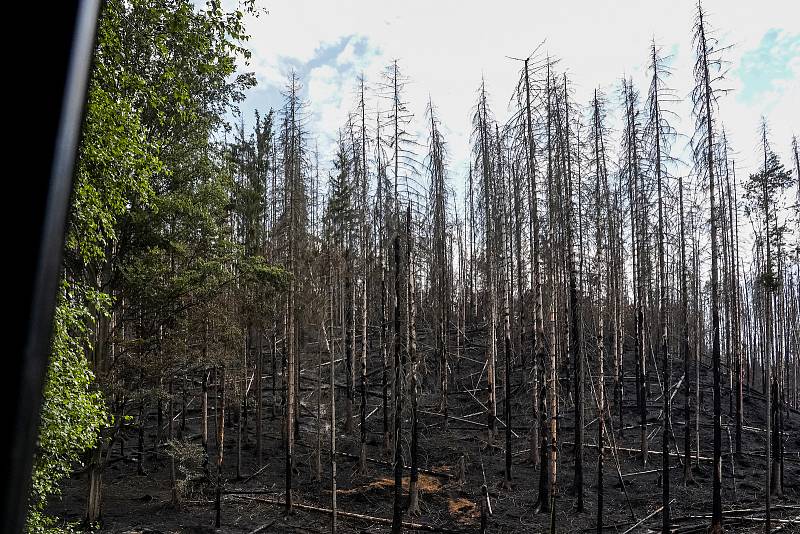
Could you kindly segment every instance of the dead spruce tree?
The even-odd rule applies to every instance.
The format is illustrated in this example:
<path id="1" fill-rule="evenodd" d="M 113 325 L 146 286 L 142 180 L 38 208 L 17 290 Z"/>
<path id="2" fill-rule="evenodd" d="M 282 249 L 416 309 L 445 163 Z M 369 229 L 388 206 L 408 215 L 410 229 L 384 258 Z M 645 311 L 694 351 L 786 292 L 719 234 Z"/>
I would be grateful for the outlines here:
<path id="1" fill-rule="evenodd" d="M 593 265 L 593 278 L 594 292 L 597 383 L 595 397 L 598 427 L 597 440 L 597 513 L 596 526 L 598 534 L 602 534 L 603 526 L 604 498 L 605 414 L 604 360 L 605 356 L 605 321 L 607 292 L 603 292 L 607 282 L 607 231 L 608 181 L 604 135 L 604 112 L 596 90 L 592 103 L 592 126 L 590 138 L 592 149 L 591 168 L 594 175 L 594 188 L 593 201 L 595 205 L 594 221 L 595 229 L 595 255 Z"/>
<path id="2" fill-rule="evenodd" d="M 393 237 L 394 268 L 393 272 L 395 293 L 393 302 L 394 376 L 393 390 L 394 405 L 393 450 L 394 496 L 392 526 L 392 533 L 400 532 L 402 525 L 402 476 L 404 465 L 402 449 L 402 426 L 407 362 L 409 358 L 410 332 L 409 327 L 409 266 L 404 264 L 401 248 L 401 236 L 406 235 L 406 242 L 412 238 L 407 236 L 411 229 L 411 197 L 414 191 L 409 177 L 417 174 L 417 165 L 413 149 L 414 141 L 408 128 L 413 116 L 409 111 L 403 96 L 406 80 L 400 71 L 396 60 L 386 68 L 380 86 L 382 95 L 390 104 L 385 117 L 389 133 L 385 141 L 386 151 L 391 153 L 390 163 L 393 169 L 393 190 L 390 203 L 389 232 Z M 402 222 L 401 206 L 405 206 L 407 212 L 406 225 Z"/>
<path id="3" fill-rule="evenodd" d="M 555 181 L 561 176 L 557 171 L 557 158 L 556 127 L 558 123 L 558 92 L 556 88 L 555 75 L 551 73 L 552 60 L 548 57 L 546 87 L 546 133 L 548 204 L 548 246 L 547 267 L 550 281 L 548 307 L 548 333 L 546 361 L 541 368 L 546 371 L 546 378 L 542 382 L 547 394 L 547 440 L 542 442 L 542 451 L 547 451 L 542 457 L 542 464 L 548 465 L 545 476 L 545 469 L 541 469 L 539 504 L 548 503 L 540 511 L 549 510 L 553 521 L 555 516 L 554 502 L 556 494 L 557 458 L 558 398 L 558 362 L 557 307 L 559 280 L 557 251 L 559 239 L 555 216 L 559 199 L 556 194 L 561 189 Z M 546 475 L 546 483 L 541 483 Z"/>
<path id="4" fill-rule="evenodd" d="M 667 119 L 669 111 L 664 108 L 665 103 L 675 99 L 670 90 L 665 84 L 665 79 L 670 74 L 654 42 L 651 47 L 650 62 L 651 81 L 647 99 L 648 121 L 646 130 L 650 143 L 650 161 L 656 183 L 657 199 L 658 311 L 659 347 L 662 369 L 662 447 L 661 451 L 662 463 L 661 483 L 662 487 L 662 532 L 668 534 L 671 528 L 670 511 L 670 493 L 669 438 L 672 432 L 671 419 L 671 361 L 669 350 L 668 315 L 669 311 L 666 256 L 667 258 L 666 205 L 667 185 L 670 143 L 675 134 Z"/>
<path id="5" fill-rule="evenodd" d="M 283 333 L 284 373 L 283 390 L 286 402 L 282 430 L 284 434 L 286 455 L 285 488 L 287 513 L 292 511 L 292 495 L 295 443 L 298 433 L 300 417 L 299 393 L 300 389 L 300 362 L 305 318 L 298 310 L 302 310 L 310 293 L 304 282 L 308 275 L 309 209 L 308 180 L 310 173 L 306 105 L 300 96 L 302 87 L 296 74 L 292 73 L 283 94 L 284 104 L 280 112 L 280 127 L 278 140 L 280 159 L 280 193 L 281 211 L 275 211 L 273 230 L 277 241 L 275 253 L 290 274 L 283 309 Z"/>
<path id="6" fill-rule="evenodd" d="M 729 396 L 730 404 L 735 402 L 735 451 L 737 458 L 741 458 L 742 442 L 742 427 L 744 423 L 743 404 L 743 371 L 744 367 L 742 349 L 742 311 L 740 282 L 738 220 L 738 199 L 735 172 L 735 163 L 731 158 L 731 151 L 724 128 L 722 134 L 722 157 L 724 164 L 721 174 L 724 174 L 724 180 L 720 176 L 720 186 L 724 194 L 725 211 L 724 216 L 724 255 L 727 266 L 725 270 L 725 291 L 728 310 L 728 325 L 726 332 L 728 352 L 729 384 L 734 393 Z M 729 412 L 734 412 L 734 409 L 729 407 Z"/>
<path id="7" fill-rule="evenodd" d="M 388 236 L 392 206 L 391 188 L 387 175 L 387 159 L 383 151 L 383 146 L 381 142 L 381 112 L 377 111 L 375 139 L 376 183 L 375 233 L 378 259 L 377 264 L 380 292 L 379 329 L 379 335 L 378 339 L 382 363 L 381 382 L 382 425 L 383 441 L 383 452 L 386 457 L 391 456 L 390 409 L 390 381 L 391 363 L 389 357 L 389 291 L 388 278 L 389 274 L 387 256 L 389 255 Z"/>
<path id="8" fill-rule="evenodd" d="M 494 139 L 492 124 L 493 120 L 489 114 L 487 103 L 487 96 L 484 82 L 479 89 L 476 110 L 473 116 L 473 156 L 476 162 L 476 168 L 480 170 L 481 199 L 483 206 L 483 249 L 485 269 L 484 276 L 484 286 L 486 293 L 486 303 L 489 315 L 486 328 L 487 343 L 486 358 L 487 387 L 488 391 L 486 408 L 487 416 L 487 440 L 490 444 L 495 440 L 497 415 L 496 396 L 497 326 L 498 322 L 497 297 L 497 247 L 499 246 L 496 222 L 497 199 L 495 191 L 494 160 L 495 151 L 492 145 L 498 140 Z"/>
<path id="9" fill-rule="evenodd" d="M 359 424 L 360 428 L 360 449 L 358 470 L 361 475 L 365 475 L 367 471 L 366 462 L 367 427 L 366 423 L 367 411 L 368 372 L 367 368 L 369 343 L 368 338 L 369 304 L 368 295 L 370 287 L 368 283 L 372 267 L 371 263 L 372 259 L 369 212 L 369 169 L 367 156 L 369 143 L 366 122 L 366 114 L 365 80 L 362 73 L 358 80 L 357 107 L 357 135 L 352 135 L 353 151 L 355 164 L 354 171 L 359 194 L 357 201 L 360 232 L 359 232 L 361 291 L 361 333 L 360 380 L 359 386 L 360 398 Z"/>
<path id="10" fill-rule="evenodd" d="M 435 357 L 437 362 L 439 378 L 440 410 L 444 417 L 444 424 L 447 429 L 448 413 L 448 378 L 449 370 L 448 347 L 448 327 L 452 293 L 451 282 L 451 267 L 447 239 L 448 225 L 447 216 L 449 191 L 446 181 L 446 147 L 440 131 L 440 125 L 433 103 L 429 101 L 427 113 L 430 123 L 427 164 L 430 181 L 428 189 L 428 218 L 431 222 L 430 261 L 429 267 L 430 291 L 434 313 L 433 322 L 435 330 Z"/>
<path id="11" fill-rule="evenodd" d="M 395 371 L 394 382 L 394 461 L 393 465 L 394 479 L 394 491 L 392 529 L 393 534 L 399 533 L 402 528 L 402 475 L 403 471 L 402 438 L 402 420 L 404 371 L 407 358 L 406 350 L 403 346 L 402 339 L 402 310 L 407 309 L 403 304 L 403 276 L 407 274 L 407 270 L 401 271 L 402 262 L 401 237 L 398 227 L 393 240 L 394 272 L 394 298 L 393 302 L 394 314 L 394 367 Z M 399 217 L 395 217 L 395 223 L 399 222 Z"/>
<path id="12" fill-rule="evenodd" d="M 584 509 L 584 493 L 583 468 L 584 452 L 583 448 L 585 409 L 584 403 L 585 381 L 585 366 L 583 350 L 582 287 L 579 288 L 577 256 L 583 256 L 579 248 L 576 252 L 575 220 L 581 217 L 580 212 L 576 214 L 574 198 L 580 194 L 574 184 L 571 146 L 570 142 L 569 97 L 567 77 L 564 73 L 564 91 L 565 131 L 564 136 L 566 155 L 566 185 L 567 197 L 566 201 L 567 263 L 569 278 L 570 345 L 569 349 L 574 371 L 574 448 L 575 468 L 573 487 L 576 499 L 576 510 L 581 513 Z M 576 143 L 576 150 L 580 150 L 579 143 Z"/>
<path id="13" fill-rule="evenodd" d="M 683 386 L 684 402 L 684 439 L 683 470 L 684 486 L 693 481 L 691 465 L 691 405 L 690 401 L 691 389 L 690 370 L 691 352 L 689 316 L 689 276 L 687 260 L 687 229 L 685 221 L 684 178 L 680 173 L 678 177 L 679 229 L 680 299 L 680 351 L 683 364 L 684 382 Z"/>
<path id="14" fill-rule="evenodd" d="M 631 82 L 623 82 L 623 93 L 625 112 L 625 126 L 623 139 L 624 161 L 624 168 L 627 179 L 631 229 L 632 273 L 635 339 L 636 391 L 637 411 L 639 415 L 640 451 L 643 465 L 647 465 L 648 458 L 647 411 L 647 385 L 648 381 L 645 322 L 645 314 L 647 298 L 647 280 L 649 268 L 649 242 L 648 237 L 649 203 L 645 195 L 643 165 L 644 154 L 641 121 L 639 111 L 639 97 Z"/>
<path id="15" fill-rule="evenodd" d="M 411 438 L 410 443 L 410 455 L 411 463 L 410 468 L 407 513 L 412 516 L 420 516 L 418 481 L 419 477 L 418 456 L 418 399 L 420 387 L 420 372 L 417 348 L 416 318 L 417 314 L 417 277 L 414 246 L 415 234 L 412 227 L 412 205 L 409 201 L 406 214 L 406 267 L 407 271 L 406 282 L 406 342 L 409 364 L 409 391 L 411 408 L 410 421 Z"/>
<path id="16" fill-rule="evenodd" d="M 531 346 L 533 365 L 533 380 L 531 444 L 531 457 L 535 466 L 540 466 L 541 461 L 540 450 L 541 436 L 543 432 L 541 425 L 542 419 L 541 368 L 543 359 L 544 335 L 541 276 L 540 271 L 540 245 L 538 204 L 536 147 L 533 126 L 533 109 L 532 98 L 536 98 L 531 79 L 536 72 L 528 59 L 524 65 L 522 76 L 523 83 L 525 127 L 525 143 L 527 150 L 526 169 L 527 173 L 529 214 L 529 230 L 531 273 L 531 286 L 533 290 L 534 318 L 534 329 Z"/>
<path id="17" fill-rule="evenodd" d="M 718 201 L 716 189 L 717 153 L 715 141 L 717 90 L 714 83 L 721 78 L 722 65 L 720 55 L 721 50 L 716 39 L 710 34 L 704 10 L 698 0 L 693 37 L 696 55 L 694 68 L 695 86 L 692 92 L 693 110 L 696 120 L 696 130 L 693 139 L 694 160 L 699 174 L 707 178 L 710 208 L 711 274 L 711 329 L 713 385 L 713 423 L 714 429 L 713 452 L 712 513 L 711 533 L 722 533 L 723 525 L 721 488 L 722 484 L 721 433 L 721 368 L 719 274 L 719 258 L 720 254 Z"/>
<path id="18" fill-rule="evenodd" d="M 324 214 L 324 239 L 326 243 L 330 290 L 329 300 L 331 328 L 333 333 L 337 315 L 340 326 L 344 327 L 346 323 L 346 314 L 345 307 L 348 301 L 348 291 L 345 287 L 345 282 L 347 265 L 346 260 L 353 227 L 357 220 L 355 213 L 355 199 L 356 193 L 353 181 L 353 173 L 352 152 L 340 130 L 337 146 L 337 151 L 329 181 L 327 205 Z M 322 330 L 327 352 L 330 357 L 330 409 L 331 413 L 330 432 L 331 467 L 332 503 L 335 510 L 336 466 L 335 456 L 336 452 L 335 385 L 335 342 L 329 341 L 327 330 Z M 342 327 L 341 345 L 342 351 L 346 350 L 344 339 L 345 333 Z M 335 530 L 336 521 L 335 514 L 331 528 Z"/>
<path id="19" fill-rule="evenodd" d="M 511 287 L 512 283 L 510 267 L 513 263 L 513 248 L 509 246 L 511 242 L 508 230 L 510 223 L 508 214 L 509 184 L 505 178 L 507 166 L 506 162 L 507 152 L 504 148 L 505 138 L 500 135 L 499 126 L 495 122 L 496 156 L 496 176 L 500 179 L 497 185 L 498 199 L 498 208 L 495 212 L 495 223 L 498 230 L 499 248 L 499 269 L 498 291 L 502 292 L 503 336 L 503 357 L 504 367 L 503 390 L 504 400 L 503 407 L 505 435 L 504 474 L 503 487 L 511 489 L 512 467 L 512 443 L 511 386 L 510 388 L 512 340 L 510 312 Z"/>

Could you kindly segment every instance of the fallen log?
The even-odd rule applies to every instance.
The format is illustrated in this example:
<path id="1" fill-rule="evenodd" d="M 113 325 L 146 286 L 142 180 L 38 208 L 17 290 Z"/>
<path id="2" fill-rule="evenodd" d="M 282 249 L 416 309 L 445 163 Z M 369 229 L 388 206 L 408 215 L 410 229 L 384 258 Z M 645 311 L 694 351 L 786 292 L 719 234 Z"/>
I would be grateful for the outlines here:
<path id="1" fill-rule="evenodd" d="M 466 531 L 450 529 L 434 525 L 403 521 L 402 524 L 403 529 L 431 532 L 435 532 L 443 534 L 466 534 Z M 378 517 L 339 510 L 335 514 L 340 517 L 383 524 L 388 525 L 392 525 L 392 519 Z M 319 507 L 295 502 L 291 505 L 297 509 L 311 511 L 330 515 L 334 512 L 328 508 Z M 281 500 L 264 498 L 237 496 L 232 497 L 268 504 L 275 506 L 285 507 L 285 502 Z"/>
<path id="2" fill-rule="evenodd" d="M 627 448 L 617 446 L 616 450 L 640 454 L 642 449 Z M 713 458 L 702 456 L 695 456 L 693 453 L 692 458 L 704 461 L 713 461 Z M 658 451 L 650 450 L 647 454 L 657 455 L 661 455 L 663 451 L 657 450 Z M 597 448 L 597 444 L 585 443 L 584 448 Z M 669 455 L 673 457 L 682 457 L 682 454 L 679 454 L 670 452 Z M 566 445 L 574 446 L 574 442 L 564 441 L 563 444 Z M 604 449 L 613 449 L 615 448 L 607 444 Z"/>
<path id="3" fill-rule="evenodd" d="M 763 508 L 748 508 L 723 510 L 722 515 L 735 517 L 742 516 L 746 516 L 750 514 L 765 514 L 767 509 Z M 703 519 L 712 517 L 708 514 L 696 514 L 692 515 L 682 516 L 672 518 L 672 522 L 678 522 L 689 521 L 695 519 Z M 770 506 L 770 512 L 783 511 L 800 510 L 800 505 L 787 504 L 783 505 L 774 505 Z"/>
<path id="4" fill-rule="evenodd" d="M 662 468 L 653 469 L 642 471 L 637 471 L 626 473 L 621 474 L 622 477 L 630 477 L 642 475 L 658 473 L 662 473 Z M 682 465 L 670 465 L 670 469 L 682 468 Z"/>
<path id="5" fill-rule="evenodd" d="M 800 515 L 799 515 L 794 518 L 790 520 L 787 520 L 787 522 L 782 524 L 777 528 L 773 530 L 773 533 L 778 532 L 782 530 L 787 526 L 792 525 L 800 525 Z"/>
<path id="6" fill-rule="evenodd" d="M 245 489 L 245 490 L 230 489 L 230 490 L 223 489 L 219 492 L 224 495 L 255 495 L 274 494 L 275 490 L 252 489 L 250 490 Z"/>
<path id="7" fill-rule="evenodd" d="M 277 520 L 273 520 L 266 523 L 249 532 L 249 534 L 259 534 L 259 533 L 264 531 L 273 525 L 276 521 Z"/>
<path id="8" fill-rule="evenodd" d="M 636 523 L 631 527 L 624 531 L 622 534 L 628 534 L 634 530 L 645 522 L 659 513 L 664 509 L 663 505 L 658 508 Z M 672 504 L 676 499 L 672 499 L 668 504 Z"/>
<path id="9" fill-rule="evenodd" d="M 242 483 L 246 483 L 261 473 L 268 468 L 270 464 L 266 464 L 261 468 L 244 479 Z"/>
<path id="10" fill-rule="evenodd" d="M 619 529 L 631 524 L 634 521 L 628 521 L 624 522 L 621 522 L 607 525 L 605 524 L 601 527 L 603 531 L 607 530 L 611 530 L 618 531 Z M 596 526 L 592 526 L 581 529 L 581 532 L 596 532 L 599 528 Z"/>
<path id="11" fill-rule="evenodd" d="M 418 471 L 425 474 L 446 478 L 455 478 L 455 475 L 445 472 L 435 471 L 428 469 L 417 467 Z M 383 465 L 389 467 L 393 467 L 393 463 L 385 461 L 367 457 L 366 461 L 380 465 Z M 339 451 L 337 450 L 336 455 L 352 459 L 358 459 L 361 458 L 357 455 Z M 411 469 L 411 466 L 404 466 L 404 469 Z"/>

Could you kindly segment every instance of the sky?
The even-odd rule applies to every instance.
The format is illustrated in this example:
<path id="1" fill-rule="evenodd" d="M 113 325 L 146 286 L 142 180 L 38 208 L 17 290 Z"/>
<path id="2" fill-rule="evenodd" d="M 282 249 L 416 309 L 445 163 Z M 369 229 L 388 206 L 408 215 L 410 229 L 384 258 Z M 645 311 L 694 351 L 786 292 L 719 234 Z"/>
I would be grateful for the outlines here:
<path id="1" fill-rule="evenodd" d="M 559 69 L 567 72 L 578 103 L 587 105 L 595 87 L 610 95 L 613 115 L 614 98 L 622 76 L 631 76 L 643 96 L 648 89 L 647 66 L 652 40 L 671 60 L 672 76 L 667 83 L 681 100 L 670 107 L 681 118 L 672 124 L 685 137 L 675 140 L 677 152 L 686 146 L 694 127 L 689 104 L 694 56 L 691 38 L 696 3 L 692 0 L 645 1 L 629 0 L 484 2 L 447 0 L 431 1 L 408 0 L 391 2 L 350 0 L 319 2 L 296 0 L 256 0 L 263 14 L 247 20 L 252 58 L 244 69 L 254 71 L 259 85 L 250 91 L 241 111 L 246 115 L 280 106 L 288 74 L 294 69 L 300 78 L 311 115 L 311 133 L 319 139 L 320 165 L 327 168 L 334 156 L 334 139 L 354 106 L 357 76 L 362 73 L 373 88 L 386 66 L 395 58 L 409 80 L 405 95 L 422 143 L 427 139 L 424 120 L 429 97 L 436 106 L 449 149 L 451 178 L 460 183 L 465 175 L 469 151 L 470 120 L 478 86 L 484 78 L 494 113 L 500 122 L 509 115 L 508 105 L 521 65 L 507 56 L 526 57 L 542 42 L 541 52 L 559 59 Z M 732 90 L 720 100 L 720 114 L 735 154 L 737 170 L 748 172 L 758 167 L 759 127 L 762 114 L 770 127 L 773 147 L 788 165 L 791 135 L 800 135 L 800 0 L 704 0 L 709 23 L 722 46 L 731 45 L 724 55 L 729 73 L 721 85 Z M 367 104 L 374 111 L 379 102 L 373 97 Z"/>

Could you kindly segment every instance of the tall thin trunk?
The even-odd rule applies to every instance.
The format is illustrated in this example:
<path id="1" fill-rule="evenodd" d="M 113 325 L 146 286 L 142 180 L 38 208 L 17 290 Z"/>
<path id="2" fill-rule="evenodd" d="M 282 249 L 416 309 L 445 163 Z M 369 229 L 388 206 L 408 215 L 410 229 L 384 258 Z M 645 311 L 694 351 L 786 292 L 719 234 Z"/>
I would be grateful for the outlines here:
<path id="1" fill-rule="evenodd" d="M 555 215 L 557 204 L 555 196 L 555 189 L 560 189 L 555 183 L 554 145 L 551 141 L 551 115 L 552 111 L 550 103 L 551 91 L 553 100 L 557 101 L 555 82 L 548 77 L 548 182 L 550 246 L 548 248 L 548 269 L 550 273 L 549 325 L 548 370 L 547 389 L 549 410 L 548 449 L 547 460 L 549 464 L 548 475 L 548 498 L 551 513 L 555 513 L 555 503 L 557 474 L 558 398 L 558 343 L 556 310 L 558 305 L 558 295 L 559 279 L 558 265 L 556 255 L 556 247 L 558 239 L 558 233 L 556 229 Z"/>
<path id="2" fill-rule="evenodd" d="M 573 226 L 573 187 L 569 131 L 569 110 L 567 88 L 567 78 L 565 73 L 564 78 L 564 94 L 566 110 L 567 189 L 568 195 L 566 208 L 567 254 L 569 278 L 570 340 L 570 354 L 574 367 L 574 410 L 575 414 L 574 439 L 575 474 L 573 488 L 576 495 L 576 508 L 578 512 L 584 511 L 584 484 L 583 479 L 585 406 L 584 406 L 585 372 L 584 359 L 582 347 L 583 337 L 582 311 L 581 302 L 578 296 L 577 268 L 575 260 L 575 242 Z M 578 251 L 579 257 L 582 251 Z"/>
<path id="3" fill-rule="evenodd" d="M 173 452 L 170 456 L 170 475 L 171 497 L 171 503 L 174 507 L 178 505 L 180 496 L 178 491 L 177 480 L 177 475 L 173 440 L 174 436 L 174 392 L 173 379 L 170 379 L 169 384 L 168 417 L 169 415 L 168 428 L 168 439 L 173 448 Z"/>
<path id="4" fill-rule="evenodd" d="M 683 387 L 684 401 L 684 486 L 693 480 L 691 465 L 691 408 L 690 397 L 691 393 L 690 380 L 690 361 L 691 355 L 689 329 L 689 300 L 688 293 L 689 289 L 688 270 L 686 259 L 686 234 L 683 189 L 683 177 L 679 174 L 678 181 L 679 207 L 679 235 L 681 283 L 681 303 L 680 314 L 681 354 L 683 363 L 684 381 Z"/>
<path id="5" fill-rule="evenodd" d="M 353 433 L 353 410 L 355 387 L 354 379 L 355 375 L 355 359 L 354 321 L 355 289 L 352 277 L 353 266 L 352 252 L 349 245 L 345 252 L 345 276 L 344 280 L 345 318 L 344 330 L 345 348 L 346 382 L 345 415 L 345 421 L 344 432 L 349 435 Z"/>
<path id="6" fill-rule="evenodd" d="M 540 465 L 540 456 L 539 451 L 540 445 L 541 419 L 540 365 L 543 340 L 544 336 L 541 279 L 540 274 L 538 201 L 535 162 L 535 143 L 532 125 L 531 92 L 529 74 L 529 60 L 526 58 L 524 66 L 525 104 L 525 122 L 527 146 L 528 150 L 526 167 L 528 174 L 530 214 L 531 268 L 532 287 L 534 291 L 534 328 L 532 348 L 534 359 L 532 410 L 531 447 L 531 455 L 535 467 Z"/>
<path id="7" fill-rule="evenodd" d="M 295 420 L 296 398 L 294 385 L 295 381 L 296 357 L 294 343 L 294 282 L 292 278 L 287 301 L 287 335 L 286 341 L 287 353 L 287 369 L 286 378 L 287 400 L 285 425 L 286 441 L 285 472 L 285 504 L 287 513 L 292 513 L 292 484 L 294 460 L 293 456 L 294 450 Z"/>
<path id="8" fill-rule="evenodd" d="M 257 340 L 256 343 L 256 373 L 254 386 L 255 390 L 254 394 L 256 405 L 256 446 L 255 450 L 257 465 L 258 469 L 262 467 L 263 459 L 263 381 L 262 383 L 264 369 L 263 360 L 263 332 L 259 327 L 256 331 Z"/>
<path id="9" fill-rule="evenodd" d="M 655 140 L 655 168 L 657 184 L 658 210 L 658 241 L 660 350 L 662 361 L 662 380 L 663 414 L 662 441 L 662 534 L 670 534 L 671 526 L 669 501 L 670 493 L 669 438 L 671 430 L 671 413 L 670 398 L 671 370 L 668 346 L 667 303 L 667 286 L 665 246 L 665 232 L 662 163 L 662 121 L 659 97 L 659 64 L 655 44 L 652 44 L 652 67 L 653 72 L 651 100 L 651 111 L 653 115 Z"/>
<path id="10" fill-rule="evenodd" d="M 316 412 L 316 447 L 314 461 L 314 469 L 315 479 L 318 483 L 322 481 L 322 391 L 322 349 L 320 345 L 322 340 L 318 340 L 317 355 L 317 372 L 315 388 L 315 395 L 317 403 Z M 325 319 L 324 311 L 320 322 L 324 323 Z"/>
<path id="11" fill-rule="evenodd" d="M 388 345 L 388 299 L 387 268 L 385 255 L 386 223 L 385 205 L 388 200 L 384 197 L 385 189 L 383 181 L 385 177 L 381 160 L 380 114 L 376 121 L 376 131 L 377 183 L 376 187 L 377 193 L 377 220 L 378 228 L 377 232 L 378 266 L 380 273 L 380 318 L 379 341 L 381 359 L 383 363 L 381 375 L 381 387 L 383 444 L 384 454 L 388 456 L 391 454 L 390 420 L 389 409 L 389 373 L 390 367 Z"/>
<path id="12" fill-rule="evenodd" d="M 367 218 L 368 208 L 368 174 L 366 152 L 366 117 L 364 93 L 364 79 L 362 75 L 360 82 L 361 140 L 361 215 L 362 281 L 361 288 L 362 292 L 361 307 L 361 333 L 362 341 L 361 345 L 360 408 L 360 444 L 359 471 L 362 475 L 367 473 L 366 462 L 366 453 L 367 431 L 366 419 L 367 415 L 367 375 L 368 339 L 368 305 L 369 249 L 369 230 Z"/>
<path id="13" fill-rule="evenodd" d="M 602 263 L 604 247 L 603 237 L 604 233 L 601 226 L 603 188 L 601 183 L 605 181 L 604 172 L 604 165 L 600 142 L 601 136 L 600 115 L 596 90 L 594 100 L 594 155 L 596 175 L 595 197 L 596 243 L 595 269 L 597 278 L 596 287 L 596 324 L 597 380 L 596 401 L 598 424 L 597 447 L 597 515 L 596 526 L 598 534 L 602 534 L 603 530 L 604 496 L 604 482 L 605 404 L 604 375 L 604 354 L 605 350 L 604 327 L 604 317 L 603 268 Z"/>
<path id="14" fill-rule="evenodd" d="M 411 398 L 411 440 L 410 447 L 411 463 L 409 487 L 409 497 L 407 510 L 410 515 L 420 515 L 418 482 L 419 478 L 418 457 L 418 368 L 416 338 L 416 277 L 413 252 L 413 238 L 411 226 L 411 207 L 409 206 L 407 213 L 406 228 L 407 248 L 406 253 L 408 298 L 407 303 L 408 345 L 407 350 L 410 362 L 410 378 L 409 391 Z"/>
<path id="15" fill-rule="evenodd" d="M 331 490 L 331 534 L 336 534 L 337 530 L 337 483 L 336 442 L 336 405 L 335 362 L 335 353 L 332 349 L 325 327 L 325 322 L 323 317 L 322 326 L 323 335 L 327 352 L 329 356 L 329 408 L 330 440 L 329 444 L 330 452 L 329 458 L 331 474 L 330 486 Z M 329 266 L 329 283 L 330 287 L 329 300 L 329 311 L 332 329 L 334 322 L 334 288 L 332 272 L 332 261 Z"/>
<path id="16" fill-rule="evenodd" d="M 737 455 L 741 454 L 742 446 L 743 406 L 743 371 L 742 336 L 742 310 L 739 265 L 739 249 L 737 196 L 736 185 L 735 162 L 732 161 L 733 191 L 729 181 L 727 186 L 730 223 L 730 232 L 732 245 L 733 281 L 732 291 L 734 316 L 733 321 L 733 357 L 735 369 L 736 409 L 735 451 Z M 726 180 L 730 179 L 726 172 Z"/>
<path id="17" fill-rule="evenodd" d="M 485 225 L 484 242 L 484 251 L 486 259 L 486 286 L 488 294 L 489 320 L 487 324 L 487 333 L 486 366 L 488 391 L 487 396 L 487 425 L 488 431 L 487 440 L 491 443 L 495 439 L 497 414 L 496 397 L 497 311 L 497 286 L 496 247 L 503 244 L 496 243 L 495 202 L 493 189 L 495 185 L 490 158 L 490 136 L 484 86 L 481 85 L 481 108 L 480 132 L 482 174 L 484 193 Z"/>
<path id="18" fill-rule="evenodd" d="M 765 432 L 766 438 L 765 499 L 766 511 L 765 532 L 769 533 L 771 525 L 771 497 L 774 492 L 774 471 L 773 467 L 774 459 L 772 427 L 774 422 L 773 407 L 773 383 L 772 372 L 774 327 L 773 326 L 773 281 L 770 228 L 770 203 L 768 181 L 768 169 L 766 131 L 766 125 L 762 123 L 762 137 L 764 161 L 763 182 L 763 195 L 765 262 L 763 292 L 765 303 L 764 318 L 765 322 L 763 364 L 765 369 L 764 382 L 764 393 L 766 400 L 766 427 Z"/>
<path id="19" fill-rule="evenodd" d="M 505 374 L 504 379 L 504 407 L 505 429 L 505 482 L 509 487 L 512 479 L 512 445 L 511 441 L 512 435 L 511 389 L 511 359 L 512 347 L 511 330 L 509 312 L 509 301 L 508 292 L 510 289 L 505 291 L 504 302 L 504 370 Z"/>
<path id="20" fill-rule="evenodd" d="M 396 231 L 394 241 L 395 292 L 393 305 L 394 309 L 394 366 L 395 370 L 394 385 L 394 463 L 393 467 L 394 477 L 394 488 L 392 534 L 400 534 L 402 527 L 402 477 L 403 471 L 402 438 L 403 380 L 404 357 L 401 345 L 401 309 L 402 277 L 400 269 L 401 265 L 401 247 L 399 229 L 399 217 L 395 216 L 395 223 Z"/>
<path id="21" fill-rule="evenodd" d="M 705 31 L 704 13 L 698 2 L 698 22 L 697 33 L 699 42 L 700 84 L 704 116 L 703 123 L 705 127 L 705 164 L 708 177 L 711 218 L 711 310 L 712 346 L 714 433 L 713 442 L 712 522 L 711 529 L 713 534 L 721 533 L 723 526 L 721 489 L 722 483 L 721 437 L 721 370 L 719 283 L 719 255 L 716 186 L 713 120 L 712 113 L 712 102 L 713 98 L 709 65 L 709 51 Z M 767 524 L 769 521 L 769 512 L 767 512 Z"/>
<path id="22" fill-rule="evenodd" d="M 553 414 L 554 407 L 548 406 L 550 398 L 548 384 L 547 368 L 550 354 L 548 350 L 555 350 L 553 338 L 549 347 L 544 333 L 543 300 L 538 264 L 538 248 L 534 259 L 535 265 L 537 289 L 536 293 L 537 333 L 536 369 L 538 373 L 539 403 L 539 439 L 540 465 L 537 504 L 537 511 L 542 512 L 549 512 L 551 495 L 550 478 L 550 426 L 548 420 L 548 416 Z M 546 131 L 547 139 L 547 178 L 548 184 L 552 184 L 552 165 L 553 151 L 551 135 L 552 121 L 550 75 L 550 60 L 548 57 L 546 75 L 546 115 L 547 127 Z M 535 216 L 537 225 L 535 229 L 534 244 L 538 237 L 538 212 Z M 537 202 L 534 188 L 533 201 L 535 207 Z M 551 292 L 555 291 L 556 286 L 552 285 Z M 554 383 L 549 385 L 554 388 Z"/>
<path id="23" fill-rule="evenodd" d="M 224 457 L 224 435 L 225 413 L 225 369 L 224 365 L 216 369 L 215 373 L 217 394 L 216 419 L 216 441 L 217 445 L 216 466 L 217 467 L 216 480 L 215 526 L 219 529 L 221 520 L 221 498 L 223 481 L 222 476 Z"/>

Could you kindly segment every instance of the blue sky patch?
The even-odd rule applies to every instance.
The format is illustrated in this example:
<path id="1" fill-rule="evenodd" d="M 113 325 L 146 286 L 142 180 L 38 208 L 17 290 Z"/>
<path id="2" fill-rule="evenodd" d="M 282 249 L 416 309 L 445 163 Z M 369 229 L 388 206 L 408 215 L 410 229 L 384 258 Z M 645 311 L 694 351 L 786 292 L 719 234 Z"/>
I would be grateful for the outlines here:
<path id="1" fill-rule="evenodd" d="M 793 34 L 777 29 L 770 29 L 764 34 L 758 47 L 743 53 L 739 66 L 734 73 L 742 81 L 742 87 L 737 96 L 740 101 L 747 103 L 751 103 L 764 93 L 773 89 L 776 81 L 794 79 L 798 74 L 792 69 L 792 64 L 800 55 L 800 34 Z"/>

